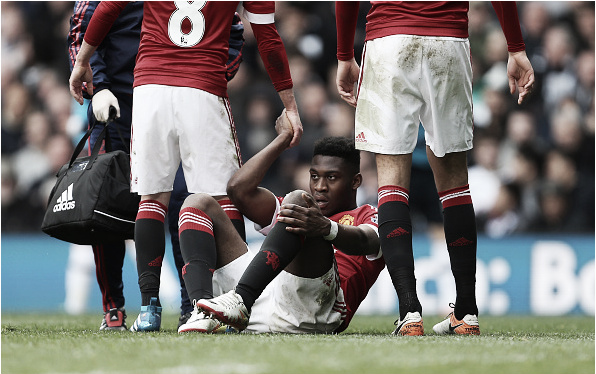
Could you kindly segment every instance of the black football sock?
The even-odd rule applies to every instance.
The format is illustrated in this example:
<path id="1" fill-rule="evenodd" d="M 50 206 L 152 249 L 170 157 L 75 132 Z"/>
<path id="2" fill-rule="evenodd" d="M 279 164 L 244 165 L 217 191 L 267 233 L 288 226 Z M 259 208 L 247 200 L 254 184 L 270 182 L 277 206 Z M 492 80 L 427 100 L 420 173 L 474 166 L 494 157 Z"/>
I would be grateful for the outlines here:
<path id="1" fill-rule="evenodd" d="M 438 193 L 443 206 L 445 236 L 450 259 L 451 267 L 456 286 L 456 299 L 454 313 L 456 319 L 460 320 L 467 314 L 473 314 L 478 315 L 475 292 L 476 259 L 477 245 L 477 233 L 475 215 L 468 185 Z"/>
<path id="2" fill-rule="evenodd" d="M 289 225 L 278 221 L 267 236 L 259 251 L 255 256 L 245 271 L 236 287 L 236 292 L 241 296 L 248 310 L 250 311 L 255 301 L 261 294 L 267 285 L 295 258 L 302 246 L 304 237 L 285 231 Z"/>
<path id="3" fill-rule="evenodd" d="M 229 218 L 244 242 L 246 242 L 246 234 L 245 230 L 244 217 L 231 201 L 232 200 L 227 199 L 223 200 L 219 200 L 218 202 L 226 214 Z"/>
<path id="4" fill-rule="evenodd" d="M 384 258 L 399 300 L 400 319 L 404 318 L 407 313 L 416 311 L 422 314 L 422 308 L 417 296 L 414 269 L 414 261 L 412 245 L 412 229 L 408 201 L 408 191 L 398 186 L 384 186 L 379 189 L 378 215 L 379 219 L 379 237 Z"/>
<path id="5" fill-rule="evenodd" d="M 159 202 L 154 200 L 145 200 L 140 202 L 137 216 L 135 224 L 135 242 L 138 279 L 142 300 L 142 305 L 149 305 L 151 297 L 156 297 L 160 306 L 159 297 L 160 277 L 163 258 L 165 251 L 165 231 L 164 224 L 167 207 Z"/>
<path id="6" fill-rule="evenodd" d="M 215 239 L 213 233 L 213 223 L 209 216 L 200 210 L 192 207 L 188 207 L 180 210 L 179 229 L 180 247 L 185 263 L 182 272 L 186 287 L 190 300 L 199 300 L 203 298 L 208 299 L 213 297 L 213 290 L 212 281 L 213 275 L 216 265 L 217 256 Z"/>

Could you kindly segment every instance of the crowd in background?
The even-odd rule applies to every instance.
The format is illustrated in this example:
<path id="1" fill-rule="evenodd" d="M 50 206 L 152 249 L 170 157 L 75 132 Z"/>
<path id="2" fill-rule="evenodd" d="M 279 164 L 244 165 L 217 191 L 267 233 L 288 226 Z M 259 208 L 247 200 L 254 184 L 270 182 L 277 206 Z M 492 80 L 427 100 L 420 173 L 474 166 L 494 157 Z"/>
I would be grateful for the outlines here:
<path id="1" fill-rule="evenodd" d="M 522 106 L 517 106 L 517 97 L 509 94 L 506 72 L 507 45 L 490 2 L 471 2 L 469 16 L 474 84 L 474 148 L 469 154 L 470 186 L 480 232 L 495 237 L 524 232 L 594 232 L 595 201 L 594 106 L 595 61 L 594 57 L 595 15 L 594 2 L 563 2 L 519 2 L 518 7 L 527 53 L 535 70 L 537 86 L 532 97 Z M 1 2 L 1 169 L 2 233 L 38 231 L 57 172 L 69 159 L 86 126 L 86 110 L 71 99 L 68 89 L 68 62 L 66 39 L 74 2 Z M 300 145 L 285 152 L 266 176 L 264 185 L 279 195 L 295 188 L 308 189 L 309 165 L 314 140 L 327 135 L 353 136 L 354 110 L 340 99 L 335 86 L 336 46 L 334 2 L 276 2 L 276 24 L 286 47 L 304 131 Z M 244 60 L 236 77 L 229 83 L 229 95 L 244 162 L 275 138 L 274 121 L 283 108 L 261 64 L 250 26 L 245 24 Z M 426 207 L 439 204 L 437 195 L 411 187 L 412 208 L 414 229 L 423 229 L 431 219 Z M 361 171 L 365 181 L 359 191 L 359 203 L 377 204 L 376 170 L 373 156 L 363 151 Z M 412 184 L 432 185 L 432 177 L 425 155 L 422 141 L 413 156 L 414 168 Z M 371 4 L 362 1 L 355 50 L 358 62 L 363 47 L 365 16 Z"/>

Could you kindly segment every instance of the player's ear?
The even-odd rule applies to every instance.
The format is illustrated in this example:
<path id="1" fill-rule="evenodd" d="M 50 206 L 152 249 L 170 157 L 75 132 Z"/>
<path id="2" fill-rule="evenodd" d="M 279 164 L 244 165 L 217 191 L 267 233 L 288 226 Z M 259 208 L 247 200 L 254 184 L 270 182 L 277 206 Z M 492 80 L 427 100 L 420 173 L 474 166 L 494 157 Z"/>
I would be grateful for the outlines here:
<path id="1" fill-rule="evenodd" d="M 352 182 L 352 189 L 355 190 L 360 187 L 360 186 L 362 183 L 362 175 L 359 173 L 358 173 L 354 175 Z"/>

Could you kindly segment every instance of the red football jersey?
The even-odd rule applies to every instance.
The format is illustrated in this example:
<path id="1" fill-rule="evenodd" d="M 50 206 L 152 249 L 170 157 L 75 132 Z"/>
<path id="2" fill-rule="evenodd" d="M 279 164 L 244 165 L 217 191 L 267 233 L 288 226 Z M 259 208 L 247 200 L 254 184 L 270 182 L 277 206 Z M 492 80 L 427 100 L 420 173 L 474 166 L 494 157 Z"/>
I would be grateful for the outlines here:
<path id="1" fill-rule="evenodd" d="M 358 307 L 365 298 L 381 272 L 385 268 L 385 263 L 382 256 L 375 259 L 370 258 L 374 256 L 358 256 L 348 255 L 336 249 L 335 254 L 341 285 L 344 295 L 347 310 L 347 314 L 338 328 L 335 332 L 341 332 L 347 327 Z M 345 225 L 358 226 L 363 224 L 367 224 L 378 228 L 378 222 L 377 209 L 370 205 L 363 205 L 351 211 L 342 212 L 334 215 L 328 218 L 338 223 Z"/>
<path id="2" fill-rule="evenodd" d="M 367 16 L 366 33 L 366 41 L 387 36 L 400 34 L 430 36 L 468 38 L 468 16 L 469 2 L 465 1 L 371 1 L 371 8 Z M 338 45 L 337 56 L 339 60 L 350 60 L 353 56 L 354 32 L 355 32 L 358 9 L 358 2 L 337 1 L 336 8 Z M 525 49 L 519 23 L 516 4 L 512 2 L 493 1 L 492 3 L 508 43 L 508 50 L 513 53 Z"/>
<path id="3" fill-rule="evenodd" d="M 195 1 L 191 3 L 184 1 L 145 1 L 140 45 L 136 63 L 134 86 L 153 84 L 198 88 L 222 97 L 227 97 L 227 81 L 225 77 L 225 66 L 228 56 L 228 44 L 233 16 L 240 2 L 208 1 Z M 274 27 L 275 2 L 271 1 L 247 1 L 242 3 L 244 10 L 241 15 L 254 25 L 253 29 L 259 45 L 259 49 L 268 71 L 278 91 L 292 86 L 289 68 L 283 69 L 278 66 L 273 74 L 267 65 L 268 60 L 279 61 L 287 67 L 287 59 L 282 42 Z M 111 25 L 127 2 L 101 2 L 97 8 L 89 26 L 85 39 L 90 45 L 98 45 L 108 32 Z M 268 54 L 275 57 L 267 59 Z"/>

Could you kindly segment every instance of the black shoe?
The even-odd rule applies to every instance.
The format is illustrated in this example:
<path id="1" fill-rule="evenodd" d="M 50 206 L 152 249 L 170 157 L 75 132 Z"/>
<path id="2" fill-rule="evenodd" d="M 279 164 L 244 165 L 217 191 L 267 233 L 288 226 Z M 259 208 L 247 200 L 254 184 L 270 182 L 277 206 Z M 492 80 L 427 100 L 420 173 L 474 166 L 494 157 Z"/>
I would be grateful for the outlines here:
<path id="1" fill-rule="evenodd" d="M 100 326 L 99 330 L 101 331 L 105 330 L 120 331 L 127 330 L 126 321 L 125 323 L 126 317 L 125 307 L 119 308 L 114 308 L 105 313 Z"/>
<path id="2" fill-rule="evenodd" d="M 188 321 L 191 316 L 191 312 L 187 312 L 179 317 L 178 328 L 183 325 Z"/>

